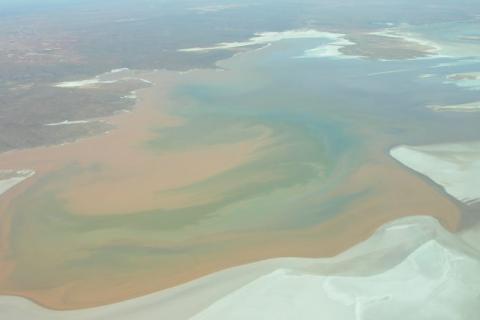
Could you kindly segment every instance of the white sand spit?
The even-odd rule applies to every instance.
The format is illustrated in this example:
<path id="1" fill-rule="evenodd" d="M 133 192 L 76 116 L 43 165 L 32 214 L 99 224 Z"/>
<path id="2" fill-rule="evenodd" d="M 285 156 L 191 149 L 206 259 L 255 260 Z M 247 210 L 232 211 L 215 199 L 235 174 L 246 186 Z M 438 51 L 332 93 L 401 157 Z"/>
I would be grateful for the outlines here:
<path id="1" fill-rule="evenodd" d="M 465 203 L 470 204 L 480 201 L 480 142 L 471 142 L 469 143 L 444 144 L 421 146 L 408 146 L 404 145 L 393 148 L 390 152 L 391 156 L 406 166 L 426 176 L 436 183 L 443 187 L 448 194 Z"/>
<path id="2" fill-rule="evenodd" d="M 240 42 L 223 42 L 210 47 L 202 47 L 182 49 L 178 50 L 181 52 L 204 52 L 216 50 L 225 50 L 260 45 L 264 45 L 283 40 L 298 39 L 322 39 L 320 38 L 335 40 L 344 35 L 328 32 L 324 32 L 311 29 L 304 29 L 302 30 L 294 30 L 279 32 L 269 32 L 255 33 L 253 37 L 246 41 Z"/>
<path id="3" fill-rule="evenodd" d="M 95 76 L 94 78 L 82 80 L 70 81 L 62 82 L 54 84 L 54 87 L 61 88 L 84 88 L 88 89 L 93 88 L 97 88 L 103 85 L 108 84 L 112 84 L 123 81 L 137 81 L 145 83 L 150 85 L 153 84 L 151 81 L 141 78 L 136 77 L 136 72 L 127 68 L 118 68 L 102 74 Z"/>
<path id="4" fill-rule="evenodd" d="M 7 319 L 25 320 L 29 319 L 44 320 L 142 319 L 192 319 L 196 320 L 271 319 L 388 320 L 436 320 L 441 319 L 472 320 L 478 315 L 480 284 L 480 262 L 479 253 L 442 227 L 436 220 L 430 217 L 408 217 L 388 224 L 382 227 L 368 240 L 333 258 L 313 259 L 286 258 L 269 260 L 225 270 L 172 289 L 116 304 L 90 309 L 74 311 L 54 311 L 42 308 L 23 298 L 5 296 L 0 298 L 0 310 Z"/>
<path id="5" fill-rule="evenodd" d="M 93 121 L 97 121 L 95 120 L 79 120 L 73 121 L 65 120 L 65 121 L 54 123 L 45 124 L 45 126 L 59 126 L 68 125 L 85 124 Z"/>
<path id="6" fill-rule="evenodd" d="M 61 82 L 56 84 L 55 87 L 62 88 L 89 88 L 96 87 L 97 85 L 106 84 L 110 84 L 115 83 L 119 80 L 102 80 L 99 78 L 92 78 L 94 79 L 89 79 L 77 81 Z"/>

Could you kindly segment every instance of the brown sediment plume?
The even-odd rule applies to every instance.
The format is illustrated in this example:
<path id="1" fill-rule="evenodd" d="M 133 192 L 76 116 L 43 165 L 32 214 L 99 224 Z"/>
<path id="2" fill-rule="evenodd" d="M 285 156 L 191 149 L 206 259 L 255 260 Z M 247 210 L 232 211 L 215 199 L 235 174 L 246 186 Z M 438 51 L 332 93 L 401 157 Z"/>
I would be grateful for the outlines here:
<path id="1" fill-rule="evenodd" d="M 175 194 L 162 195 L 161 191 L 166 191 L 187 186 L 245 163 L 262 142 L 253 140 L 226 145 L 202 147 L 186 151 L 157 155 L 133 150 L 127 154 L 101 162 L 108 165 L 106 172 L 79 177 L 72 182 L 73 186 L 63 196 L 69 204 L 69 208 L 74 212 L 81 214 L 111 214 L 136 212 L 157 209 L 168 209 L 185 207 L 209 203 L 213 199 L 199 199 L 193 196 Z M 94 179 L 96 183 L 88 183 Z"/>
<path id="2" fill-rule="evenodd" d="M 403 205 L 394 202 L 388 205 L 388 198 L 384 202 L 377 197 L 372 197 L 368 204 L 346 208 L 344 213 L 318 226 L 306 229 L 285 231 L 261 231 L 256 232 L 215 234 L 208 238 L 194 239 L 193 242 L 209 244 L 213 249 L 201 254 L 193 252 L 173 262 L 168 266 L 162 266 L 131 277 L 106 279 L 84 282 L 80 281 L 67 284 L 63 287 L 38 292 L 32 291 L 23 291 L 16 294 L 29 298 L 43 305 L 56 309 L 74 309 L 108 304 L 144 295 L 172 287 L 227 268 L 276 257 L 332 257 L 368 238 L 379 226 L 396 218 L 410 215 L 405 209 L 413 208 L 415 204 Z M 406 187 L 420 187 L 418 198 L 426 195 L 425 207 L 429 199 L 438 201 L 439 211 L 433 214 L 450 228 L 455 229 L 457 222 L 456 208 L 427 184 L 415 177 L 406 173 L 410 178 L 398 177 L 391 179 L 397 182 L 406 178 Z M 383 169 L 362 168 L 352 181 L 360 181 L 365 173 L 384 173 Z M 416 210 L 411 210 L 411 215 L 415 215 Z M 408 196 L 416 191 L 412 189 Z"/>
<path id="3" fill-rule="evenodd" d="M 2 294 L 23 295 L 49 307 L 60 308 L 80 307 L 117 301 L 124 298 L 132 297 L 132 290 L 122 290 L 118 292 L 115 283 L 109 282 L 98 296 L 86 288 L 102 283 L 101 279 L 95 279 L 94 284 L 83 281 L 69 283 L 57 288 L 38 291 L 7 289 L 2 285 L 15 268 L 15 262 L 9 245 L 11 228 L 11 206 L 13 201 L 41 179 L 73 163 L 83 166 L 99 165 L 106 170 L 98 176 L 81 175 L 73 178 L 61 196 L 66 200 L 72 212 L 85 215 L 98 215 L 136 212 L 161 208 L 172 208 L 202 204 L 212 200 L 178 194 L 161 196 L 161 191 L 187 186 L 243 164 L 251 159 L 255 150 L 268 143 L 268 128 L 253 128 L 260 135 L 239 142 L 202 146 L 186 150 L 175 150 L 156 154 L 138 145 L 154 137 L 151 127 L 183 125 L 183 120 L 166 114 L 165 109 L 168 100 L 167 96 L 176 80 L 177 74 L 166 72 L 157 72 L 149 75 L 151 80 L 157 82 L 158 86 L 142 90 L 136 108 L 133 112 L 121 114 L 105 119 L 117 128 L 105 135 L 81 139 L 74 143 L 12 151 L 0 155 L 0 168 L 18 170 L 28 168 L 36 171 L 36 175 L 2 195 L 0 199 L 0 240 L 0 290 Z M 152 286 L 141 281 L 135 282 L 129 286 L 141 288 L 134 293 L 144 292 Z M 158 282 L 152 281 L 156 284 L 155 289 L 159 289 Z M 72 295 L 75 297 L 72 302 L 68 297 Z M 166 281 L 165 285 L 171 285 L 172 281 Z"/>
<path id="4" fill-rule="evenodd" d="M 153 126 L 180 126 L 183 120 L 165 115 L 162 106 L 167 100 L 166 95 L 174 81 L 166 77 L 157 75 L 156 81 L 162 84 L 142 92 L 141 101 L 134 112 L 113 117 L 110 121 L 117 129 L 103 136 L 85 139 L 71 144 L 13 152 L 0 156 L 0 168 L 32 168 L 38 172 L 36 179 L 40 179 L 44 175 L 72 163 L 85 167 L 92 166 L 101 166 L 101 172 L 81 174 L 73 178 L 68 187 L 61 195 L 69 205 L 72 212 L 85 215 L 112 214 L 136 212 L 162 208 L 173 208 L 194 205 L 201 201 L 209 202 L 209 199 L 192 199 L 187 196 L 171 195 L 162 196 L 160 192 L 186 186 L 233 168 L 248 161 L 255 150 L 268 141 L 268 131 L 258 137 L 240 142 L 197 147 L 188 150 L 172 151 L 159 154 L 142 148 L 140 144 L 155 137 L 149 129 Z"/>

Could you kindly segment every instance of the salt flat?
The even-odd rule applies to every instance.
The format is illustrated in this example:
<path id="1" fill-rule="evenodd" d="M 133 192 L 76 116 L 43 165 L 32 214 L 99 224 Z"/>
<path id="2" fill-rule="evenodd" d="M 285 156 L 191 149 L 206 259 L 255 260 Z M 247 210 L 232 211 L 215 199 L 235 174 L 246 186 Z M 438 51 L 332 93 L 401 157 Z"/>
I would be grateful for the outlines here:
<path id="1" fill-rule="evenodd" d="M 406 166 L 428 177 L 436 183 L 443 187 L 448 194 L 465 203 L 470 204 L 480 201 L 480 142 L 472 142 L 467 143 L 444 144 L 421 146 L 408 146 L 404 145 L 393 148 L 390 152 L 391 156 Z"/>

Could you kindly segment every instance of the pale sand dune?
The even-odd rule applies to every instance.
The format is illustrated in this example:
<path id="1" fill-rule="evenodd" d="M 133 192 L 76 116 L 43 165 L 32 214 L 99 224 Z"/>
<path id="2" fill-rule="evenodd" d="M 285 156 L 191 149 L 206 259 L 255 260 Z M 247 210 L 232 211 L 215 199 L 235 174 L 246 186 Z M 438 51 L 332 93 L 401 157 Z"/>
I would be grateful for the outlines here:
<path id="1" fill-rule="evenodd" d="M 240 42 L 226 42 L 217 44 L 211 47 L 205 47 L 181 49 L 178 51 L 183 52 L 203 52 L 217 50 L 222 50 L 233 49 L 257 45 L 264 45 L 283 40 L 296 39 L 318 39 L 337 40 L 343 37 L 345 35 L 329 32 L 325 32 L 309 29 L 302 30 L 292 30 L 280 32 L 268 32 L 256 33 L 253 37 L 246 41 Z"/>
<path id="2" fill-rule="evenodd" d="M 31 177 L 35 174 L 35 172 L 31 170 L 21 170 L 17 171 L 5 170 L 0 170 L 0 195 L 4 194 L 6 192 L 18 184 L 27 179 Z"/>
<path id="3" fill-rule="evenodd" d="M 323 259 L 306 259 L 288 258 L 269 260 L 225 270 L 172 289 L 112 305 L 75 311 L 50 311 L 20 297 L 0 297 L 0 309 L 6 318 L 19 320 L 96 319 L 193 319 L 200 320 L 233 319 L 319 319 L 326 317 L 333 320 L 354 319 L 382 320 L 387 319 L 417 320 L 430 319 L 474 319 L 478 311 L 480 283 L 480 255 L 456 236 L 448 232 L 433 218 L 418 216 L 401 219 L 381 227 L 371 238 L 336 257 Z"/>
<path id="4" fill-rule="evenodd" d="M 470 143 L 444 144 L 424 146 L 400 146 L 393 148 L 390 152 L 391 156 L 406 166 L 426 176 L 444 188 L 446 192 L 460 201 L 470 204 L 480 201 L 480 142 L 472 142 Z"/>

